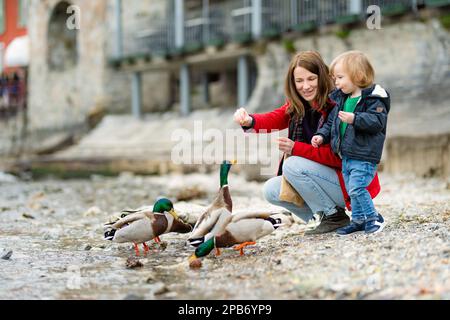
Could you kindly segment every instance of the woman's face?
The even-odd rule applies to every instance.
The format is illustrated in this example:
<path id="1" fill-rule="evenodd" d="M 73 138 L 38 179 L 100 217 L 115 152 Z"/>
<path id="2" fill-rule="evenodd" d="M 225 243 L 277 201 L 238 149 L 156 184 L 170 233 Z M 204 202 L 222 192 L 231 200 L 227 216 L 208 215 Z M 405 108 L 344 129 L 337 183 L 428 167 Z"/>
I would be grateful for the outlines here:
<path id="1" fill-rule="evenodd" d="M 298 66 L 293 71 L 295 84 L 297 91 L 301 96 L 304 99 L 308 102 L 314 101 L 317 95 L 318 89 L 318 75 L 313 73 L 302 67 Z"/>

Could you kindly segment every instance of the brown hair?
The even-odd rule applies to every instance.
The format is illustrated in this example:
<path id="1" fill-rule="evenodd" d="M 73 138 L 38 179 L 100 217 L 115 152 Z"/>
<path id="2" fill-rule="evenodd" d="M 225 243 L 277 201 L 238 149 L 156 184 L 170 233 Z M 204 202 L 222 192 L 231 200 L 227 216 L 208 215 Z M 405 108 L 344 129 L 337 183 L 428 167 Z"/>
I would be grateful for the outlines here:
<path id="1" fill-rule="evenodd" d="M 366 55 L 360 51 L 352 50 L 354 51 L 348 51 L 341 54 L 332 61 L 330 68 L 331 74 L 334 74 L 334 70 L 337 63 L 342 62 L 343 67 L 348 74 L 352 83 L 360 88 L 364 88 L 368 87 L 372 85 L 374 81 L 375 73 L 373 68 Z"/>
<path id="2" fill-rule="evenodd" d="M 285 94 L 290 105 L 287 110 L 287 113 L 294 113 L 302 117 L 304 116 L 305 112 L 304 104 L 307 103 L 300 95 L 297 90 L 295 84 L 294 71 L 296 67 L 301 67 L 318 76 L 318 86 L 317 95 L 315 99 L 317 106 L 317 110 L 322 110 L 325 106 L 328 99 L 328 95 L 334 87 L 332 79 L 330 76 L 329 70 L 318 51 L 305 51 L 297 54 L 291 60 L 285 81 Z"/>

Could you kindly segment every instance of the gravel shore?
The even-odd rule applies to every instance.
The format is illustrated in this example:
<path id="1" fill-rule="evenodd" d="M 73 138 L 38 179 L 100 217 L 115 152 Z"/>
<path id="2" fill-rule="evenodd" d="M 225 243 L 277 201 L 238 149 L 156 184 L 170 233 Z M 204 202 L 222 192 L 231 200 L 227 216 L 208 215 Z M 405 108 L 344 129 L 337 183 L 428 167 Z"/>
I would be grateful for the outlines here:
<path id="1" fill-rule="evenodd" d="M 197 270 L 189 269 L 187 259 L 194 250 L 184 242 L 188 235 L 168 234 L 162 236 L 163 246 L 150 242 L 151 252 L 140 260 L 142 267 L 126 268 L 127 260 L 134 252 L 131 245 L 113 243 L 103 240 L 103 223 L 122 209 L 151 205 L 156 197 L 163 195 L 173 199 L 176 209 L 187 219 L 193 220 L 211 200 L 218 188 L 218 174 L 171 175 L 160 177 L 144 177 L 125 173 L 116 178 L 94 176 L 86 180 L 57 180 L 23 181 L 1 174 L 0 182 L 0 299 L 450 299 L 450 183 L 442 180 L 380 174 L 382 193 L 376 198 L 375 205 L 386 220 L 387 226 L 380 234 L 372 235 L 357 234 L 341 238 L 332 233 L 318 236 L 304 236 L 304 231 L 314 223 L 306 225 L 298 220 L 292 226 L 279 229 L 253 246 L 247 247 L 243 256 L 231 249 L 222 250 L 222 255 L 217 257 L 212 254 L 203 260 L 203 266 Z M 229 181 L 235 210 L 283 210 L 264 201 L 262 197 L 262 183 L 248 182 L 239 176 L 230 173 Z"/>

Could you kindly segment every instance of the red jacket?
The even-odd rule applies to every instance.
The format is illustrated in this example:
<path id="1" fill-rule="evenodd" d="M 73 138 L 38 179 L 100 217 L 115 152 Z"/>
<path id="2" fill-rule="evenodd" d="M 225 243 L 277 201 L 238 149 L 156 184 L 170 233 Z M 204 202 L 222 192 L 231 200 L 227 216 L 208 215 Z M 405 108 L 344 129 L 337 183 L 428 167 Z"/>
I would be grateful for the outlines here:
<path id="1" fill-rule="evenodd" d="M 336 171 L 347 208 L 351 211 L 350 199 L 346 190 L 341 170 L 342 170 L 342 160 L 332 150 L 330 144 L 323 145 L 318 148 L 315 148 L 310 144 L 302 142 L 295 142 L 292 152 L 292 155 L 302 157 L 330 167 L 334 168 Z M 262 114 L 251 114 L 254 120 L 253 125 L 253 129 L 257 132 L 264 130 L 269 133 L 276 130 L 283 130 L 289 127 L 290 115 L 286 113 L 286 109 L 290 106 L 288 102 L 282 106 L 270 112 Z M 378 177 L 378 173 L 367 188 L 372 198 L 376 197 L 380 191 L 380 186 Z M 334 104 L 332 101 L 328 101 L 328 108 L 324 108 L 321 112 L 326 117 Z"/>

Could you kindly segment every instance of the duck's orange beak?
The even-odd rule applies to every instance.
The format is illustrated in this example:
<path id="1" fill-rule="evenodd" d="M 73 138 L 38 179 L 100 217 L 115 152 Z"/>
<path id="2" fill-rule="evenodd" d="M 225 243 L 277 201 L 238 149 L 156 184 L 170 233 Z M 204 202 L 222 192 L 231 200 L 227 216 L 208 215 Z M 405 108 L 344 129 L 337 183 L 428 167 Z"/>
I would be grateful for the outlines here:
<path id="1" fill-rule="evenodd" d="M 191 255 L 188 260 L 189 262 L 190 263 L 196 259 L 198 258 L 195 254 L 195 253 Z"/>

